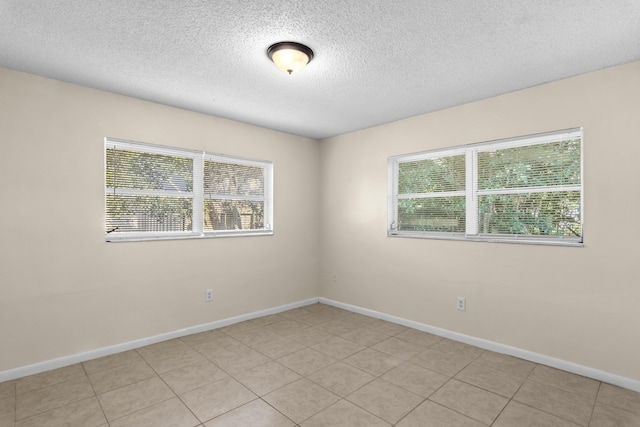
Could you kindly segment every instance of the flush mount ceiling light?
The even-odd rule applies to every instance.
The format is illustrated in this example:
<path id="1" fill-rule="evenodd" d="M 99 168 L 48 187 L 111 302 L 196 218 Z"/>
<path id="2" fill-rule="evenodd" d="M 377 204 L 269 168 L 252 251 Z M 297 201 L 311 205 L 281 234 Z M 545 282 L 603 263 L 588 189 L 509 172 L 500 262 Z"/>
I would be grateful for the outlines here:
<path id="1" fill-rule="evenodd" d="M 314 55 L 312 50 L 308 47 L 299 43 L 293 42 L 279 42 L 270 46 L 267 50 L 267 55 L 279 69 L 290 74 L 303 68 L 313 59 Z"/>

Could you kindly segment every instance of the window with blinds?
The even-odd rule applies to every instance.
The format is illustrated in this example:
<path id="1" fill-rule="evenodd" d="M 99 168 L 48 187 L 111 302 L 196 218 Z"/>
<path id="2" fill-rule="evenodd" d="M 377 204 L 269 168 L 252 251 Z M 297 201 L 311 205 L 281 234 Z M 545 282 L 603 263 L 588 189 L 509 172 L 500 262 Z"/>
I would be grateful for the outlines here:
<path id="1" fill-rule="evenodd" d="M 204 229 L 207 231 L 235 229 L 240 230 L 263 229 L 265 225 L 265 173 L 264 168 L 261 164 L 252 162 L 246 163 L 240 163 L 217 160 L 213 158 L 204 160 Z"/>
<path id="2" fill-rule="evenodd" d="M 389 157 L 389 220 L 388 235 L 395 236 L 438 238 L 579 245 L 583 243 L 582 218 L 582 129 L 564 131 L 459 147 L 451 149 Z"/>
<path id="3" fill-rule="evenodd" d="M 396 229 L 404 231 L 425 232 L 464 233 L 466 217 L 465 182 L 465 158 L 464 153 L 453 152 L 449 153 L 440 153 L 435 156 L 401 162 L 397 163 L 397 208 Z"/>
<path id="4" fill-rule="evenodd" d="M 272 163 L 174 148 L 110 139 L 106 138 L 105 143 L 105 241 L 140 240 L 272 234 Z"/>

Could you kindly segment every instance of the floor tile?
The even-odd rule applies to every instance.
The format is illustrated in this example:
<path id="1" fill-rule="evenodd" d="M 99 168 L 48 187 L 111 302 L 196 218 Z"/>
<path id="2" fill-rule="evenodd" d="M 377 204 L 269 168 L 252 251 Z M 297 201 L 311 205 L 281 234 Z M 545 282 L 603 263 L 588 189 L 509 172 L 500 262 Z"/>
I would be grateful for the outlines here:
<path id="1" fill-rule="evenodd" d="M 444 338 L 435 335 L 430 333 L 424 332 L 414 329 L 408 329 L 402 332 L 401 332 L 394 337 L 427 347 L 432 346 Z"/>
<path id="2" fill-rule="evenodd" d="M 341 318 L 345 316 L 348 316 L 351 312 L 347 310 L 333 306 L 325 304 L 321 304 L 321 312 L 323 313 L 327 313 L 331 315 L 336 319 Z"/>
<path id="3" fill-rule="evenodd" d="M 282 336 L 270 331 L 266 330 L 261 327 L 251 329 L 238 332 L 233 334 L 233 338 L 241 342 L 246 345 L 250 346 L 254 346 L 259 344 L 266 343 L 278 338 L 283 338 Z"/>
<path id="4" fill-rule="evenodd" d="M 411 412 L 398 423 L 396 427 L 486 427 L 486 425 L 452 410 L 435 403 L 427 400 Z M 514 425 L 510 427 L 524 427 Z"/>
<path id="5" fill-rule="evenodd" d="M 468 384 L 452 379 L 432 395 L 429 399 L 441 405 L 488 425 L 494 421 L 509 401 L 506 398 Z"/>
<path id="6" fill-rule="evenodd" d="M 90 398 L 78 401 L 70 404 L 17 422 L 15 427 L 40 427 L 44 426 L 51 427 L 65 427 L 69 426 L 88 427 L 98 427 L 104 425 L 107 421 L 99 404 L 95 396 Z"/>
<path id="7" fill-rule="evenodd" d="M 279 313 L 265 316 L 252 319 L 246 322 L 250 325 L 262 327 L 282 320 L 290 319 L 294 319 L 302 314 L 297 315 L 293 313 L 296 309 L 287 312 Z"/>
<path id="8" fill-rule="evenodd" d="M 181 395 L 181 399 L 198 418 L 200 421 L 205 422 L 256 399 L 257 396 L 234 379 L 229 377 L 211 384 L 204 386 Z"/>
<path id="9" fill-rule="evenodd" d="M 374 380 L 374 376 L 351 366 L 341 362 L 337 362 L 308 376 L 309 379 L 341 397 L 344 397 L 360 388 L 366 384 Z"/>
<path id="10" fill-rule="evenodd" d="M 375 320 L 367 324 L 366 327 L 385 334 L 389 336 L 393 336 L 402 332 L 408 329 L 407 327 L 394 323 L 378 319 Z"/>
<path id="11" fill-rule="evenodd" d="M 248 347 L 242 351 L 226 357 L 218 357 L 212 360 L 214 363 L 225 371 L 230 374 L 235 374 L 265 363 L 271 360 L 268 357 Z"/>
<path id="12" fill-rule="evenodd" d="M 87 378 L 81 364 L 73 365 L 53 370 L 41 373 L 18 379 L 15 384 L 17 394 L 19 395 L 26 392 L 44 387 L 69 381 Z"/>
<path id="13" fill-rule="evenodd" d="M 342 400 L 301 423 L 301 427 L 325 427 L 329 426 L 334 427 L 390 427 L 391 425 L 347 401 Z"/>
<path id="14" fill-rule="evenodd" d="M 287 337 L 296 341 L 304 345 L 309 347 L 319 343 L 334 336 L 326 332 L 312 328 L 308 328 L 293 332 L 287 335 Z"/>
<path id="15" fill-rule="evenodd" d="M 272 332 L 285 336 L 290 335 L 296 332 L 310 327 L 310 325 L 296 320 L 289 319 L 270 324 L 265 326 L 264 328 Z"/>
<path id="16" fill-rule="evenodd" d="M 204 424 L 205 427 L 257 427 L 261 426 L 270 427 L 294 427 L 294 423 L 272 407 L 259 398 L 253 401 L 235 409 Z"/>
<path id="17" fill-rule="evenodd" d="M 493 424 L 492 427 L 534 426 L 539 427 L 579 427 L 579 425 L 555 416 L 530 407 L 522 404 L 515 401 L 511 401 Z"/>
<path id="18" fill-rule="evenodd" d="M 325 313 L 322 311 L 317 311 L 306 315 L 295 318 L 295 320 L 302 322 L 310 326 L 315 326 L 331 321 L 335 319 L 334 315 L 330 313 Z"/>
<path id="19" fill-rule="evenodd" d="M 89 379 L 96 394 L 100 394 L 112 390 L 147 379 L 154 377 L 156 374 L 147 364 L 143 359 L 136 362 L 119 366 L 109 369 L 89 374 Z"/>
<path id="20" fill-rule="evenodd" d="M 336 362 L 336 360 L 318 351 L 308 348 L 303 350 L 296 352 L 278 359 L 279 362 L 301 375 L 308 375 L 331 364 Z"/>
<path id="21" fill-rule="evenodd" d="M 195 349 L 228 373 L 237 373 L 261 364 L 265 363 L 270 360 L 268 357 L 252 349 L 248 346 L 232 338 L 226 338 L 209 343 L 201 344 L 194 347 Z"/>
<path id="22" fill-rule="evenodd" d="M 467 359 L 474 360 L 481 356 L 486 350 L 467 344 L 443 338 L 429 348 L 445 353 Z"/>
<path id="23" fill-rule="evenodd" d="M 272 339 L 258 343 L 253 344 L 247 344 L 257 351 L 273 359 L 279 358 L 291 353 L 304 349 L 304 345 L 287 337 L 277 336 Z"/>
<path id="24" fill-rule="evenodd" d="M 388 422 L 392 424 L 396 423 L 424 401 L 424 398 L 397 386 L 382 380 L 376 380 L 361 388 L 347 397 L 347 400 Z"/>
<path id="25" fill-rule="evenodd" d="M 140 355 L 134 350 L 131 350 L 95 359 L 82 363 L 86 373 L 90 375 L 94 373 L 133 363 L 144 361 Z"/>
<path id="26" fill-rule="evenodd" d="M 161 354 L 169 352 L 186 348 L 184 343 L 181 339 L 177 338 L 172 340 L 163 341 L 138 348 L 135 351 L 139 353 L 143 358 L 148 355 L 153 354 Z"/>
<path id="27" fill-rule="evenodd" d="M 363 346 L 368 347 L 383 341 L 389 337 L 388 335 L 374 330 L 366 327 L 360 327 L 347 333 L 339 335 L 343 338 L 354 342 Z"/>
<path id="28" fill-rule="evenodd" d="M 367 348 L 343 360 L 343 362 L 362 370 L 375 376 L 380 376 L 402 363 L 402 360 L 394 358 L 386 354 L 370 348 Z"/>
<path id="29" fill-rule="evenodd" d="M 220 328 L 218 331 L 231 336 L 234 336 L 236 333 L 253 329 L 260 327 L 261 326 L 254 322 L 248 321 L 244 321 L 242 322 L 238 322 L 234 324 Z"/>
<path id="30" fill-rule="evenodd" d="M 174 345 L 165 347 L 156 347 L 157 345 L 141 348 L 137 350 L 138 352 L 157 373 L 163 373 L 202 361 L 204 357 L 190 346 L 179 340 L 174 340 Z"/>
<path id="31" fill-rule="evenodd" d="M 116 419 L 156 404 L 169 399 L 175 396 L 166 384 L 158 377 L 154 377 L 140 382 L 98 395 L 100 403 L 109 422 Z"/>
<path id="32" fill-rule="evenodd" d="M 211 362 L 207 360 L 159 375 L 169 387 L 177 394 L 182 394 L 195 389 L 215 382 L 228 377 L 228 374 Z"/>
<path id="33" fill-rule="evenodd" d="M 294 319 L 298 317 L 304 316 L 313 313 L 305 307 L 300 307 L 298 308 L 282 312 L 277 315 L 281 318 L 289 318 Z M 270 316 L 266 316 L 264 317 L 268 317 Z"/>
<path id="34" fill-rule="evenodd" d="M 15 415 L 15 395 L 10 397 L 5 397 L 4 399 L 0 399 L 0 427 L 14 427 Z"/>
<path id="35" fill-rule="evenodd" d="M 364 349 L 365 347 L 348 340 L 335 336 L 334 336 L 311 347 L 313 349 L 321 352 L 337 360 L 345 358 L 355 353 Z"/>
<path id="36" fill-rule="evenodd" d="M 270 393 L 263 397 L 265 401 L 296 423 L 299 423 L 328 407 L 338 401 L 339 397 L 314 383 L 306 379 L 302 379 Z"/>
<path id="37" fill-rule="evenodd" d="M 598 402 L 595 407 L 589 427 L 636 427 L 640 426 L 640 414 L 631 412 L 605 404 Z"/>
<path id="38" fill-rule="evenodd" d="M 313 313 L 314 312 L 322 311 L 327 305 L 322 303 L 317 302 L 315 303 L 304 306 L 305 309 Z"/>
<path id="39" fill-rule="evenodd" d="M 595 402 L 599 388 L 599 382 L 582 376 L 541 365 L 537 365 L 527 379 L 555 387 L 581 396 Z"/>
<path id="40" fill-rule="evenodd" d="M 0 400 L 2 400 L 10 398 L 15 398 L 15 396 L 16 390 L 15 381 L 8 381 L 4 382 L 0 382 Z"/>
<path id="41" fill-rule="evenodd" d="M 459 380 L 497 394 L 509 398 L 513 397 L 525 380 L 524 377 L 514 375 L 472 362 L 454 377 Z"/>
<path id="42" fill-rule="evenodd" d="M 575 394 L 555 387 L 533 381 L 527 380 L 513 398 L 516 401 L 573 422 L 580 425 L 586 426 L 589 422 L 594 405 L 593 402 Z"/>
<path id="43" fill-rule="evenodd" d="M 405 361 L 410 359 L 418 354 L 425 349 L 425 347 L 417 344 L 394 337 L 389 337 L 389 338 L 372 346 L 371 348 L 390 355 L 395 358 L 400 359 Z"/>
<path id="44" fill-rule="evenodd" d="M 200 425 L 200 422 L 182 402 L 177 398 L 173 398 L 112 421 L 109 426 L 114 427 L 192 427 Z"/>
<path id="45" fill-rule="evenodd" d="M 349 312 L 344 316 L 339 319 L 343 321 L 354 325 L 358 325 L 358 327 L 362 327 L 369 324 L 373 323 L 376 319 L 369 316 L 361 315 L 363 314 Z"/>
<path id="46" fill-rule="evenodd" d="M 320 324 L 314 327 L 315 329 L 323 331 L 329 333 L 333 335 L 340 335 L 351 331 L 357 328 L 357 326 L 343 321 L 338 319 L 325 322 Z"/>
<path id="47" fill-rule="evenodd" d="M 235 375 L 235 378 L 258 396 L 262 396 L 268 393 L 295 381 L 299 380 L 301 376 L 276 361 L 271 361 L 255 367 Z"/>
<path id="48" fill-rule="evenodd" d="M 381 379 L 396 385 L 423 397 L 428 397 L 449 380 L 449 377 L 436 372 L 428 370 L 419 366 L 409 363 L 405 363 L 392 369 L 382 376 Z"/>
<path id="49" fill-rule="evenodd" d="M 189 335 L 180 338 L 180 340 L 188 345 L 193 346 L 204 343 L 213 341 L 220 338 L 225 335 L 223 333 L 217 330 L 211 330 L 203 332 Z"/>
<path id="50" fill-rule="evenodd" d="M 226 336 L 211 341 L 198 344 L 193 346 L 194 349 L 205 357 L 210 360 L 214 360 L 218 358 L 232 357 L 236 354 L 242 353 L 247 347 L 246 345 L 232 337 Z"/>
<path id="51" fill-rule="evenodd" d="M 640 393 L 628 390 L 608 384 L 602 383 L 600 389 L 598 396 L 598 401 L 614 407 L 618 408 L 640 415 Z"/>
<path id="52" fill-rule="evenodd" d="M 474 364 L 485 366 L 507 373 L 516 377 L 521 377 L 525 380 L 531 373 L 536 365 L 535 363 L 507 355 L 485 350 L 478 358 L 474 360 Z"/>
<path id="53" fill-rule="evenodd" d="M 16 419 L 19 420 L 51 410 L 62 407 L 74 402 L 86 399 L 94 395 L 94 392 L 86 376 L 82 378 L 51 385 L 21 393 L 17 393 L 16 400 Z"/>
<path id="54" fill-rule="evenodd" d="M 474 360 L 466 357 L 446 353 L 430 348 L 428 348 L 409 360 L 410 362 L 427 369 L 432 370 L 451 377 L 455 376 L 459 372 Z"/>

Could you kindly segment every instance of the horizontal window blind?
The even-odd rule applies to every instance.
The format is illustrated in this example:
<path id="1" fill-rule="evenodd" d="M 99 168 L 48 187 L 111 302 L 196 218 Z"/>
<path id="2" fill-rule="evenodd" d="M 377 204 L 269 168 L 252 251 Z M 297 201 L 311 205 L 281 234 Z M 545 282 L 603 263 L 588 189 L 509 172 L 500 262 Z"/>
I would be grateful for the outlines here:
<path id="1" fill-rule="evenodd" d="M 464 233 L 465 219 L 465 154 L 457 154 L 448 156 L 429 158 L 398 163 L 397 230 L 424 232 L 441 232 Z"/>
<path id="2" fill-rule="evenodd" d="M 272 162 L 243 159 L 188 150 L 111 139 L 107 138 L 105 142 L 105 240 L 110 241 L 234 235 L 272 234 Z"/>
<path id="3" fill-rule="evenodd" d="M 525 146 L 510 147 L 485 151 L 479 150 L 477 155 L 478 195 L 478 232 L 484 234 L 495 234 L 529 236 L 581 237 L 581 154 L 580 139 L 571 139 Z"/>
<path id="4" fill-rule="evenodd" d="M 389 236 L 449 238 L 479 240 L 574 244 L 583 242 L 582 140 L 582 128 L 471 145 L 443 150 L 389 157 Z"/>
<path id="5" fill-rule="evenodd" d="M 211 159 L 204 161 L 204 192 L 205 196 L 204 209 L 205 231 L 224 230 L 260 229 L 264 227 L 265 195 L 265 167 L 260 165 L 251 165 Z"/>

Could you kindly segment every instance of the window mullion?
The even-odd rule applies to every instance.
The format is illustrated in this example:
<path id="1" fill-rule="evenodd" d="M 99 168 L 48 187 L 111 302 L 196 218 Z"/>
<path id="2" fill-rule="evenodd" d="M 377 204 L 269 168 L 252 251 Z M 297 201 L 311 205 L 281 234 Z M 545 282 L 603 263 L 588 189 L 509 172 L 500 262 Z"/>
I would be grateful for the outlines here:
<path id="1" fill-rule="evenodd" d="M 478 199 L 477 194 L 478 190 L 477 163 L 477 150 L 468 148 L 466 151 L 466 167 L 465 171 L 466 175 L 466 226 L 465 235 L 478 235 Z"/>
<path id="2" fill-rule="evenodd" d="M 204 218 L 203 214 L 204 208 L 204 174 L 203 170 L 204 166 L 204 153 L 194 156 L 193 167 L 193 211 L 192 215 L 193 221 L 192 226 L 194 233 L 202 234 L 204 227 Z"/>
<path id="3" fill-rule="evenodd" d="M 270 164 L 264 166 L 264 175 L 265 179 L 264 186 L 264 228 L 267 230 L 273 231 L 273 220 L 274 222 L 273 213 L 273 166 Z"/>
<path id="4" fill-rule="evenodd" d="M 394 160 L 389 160 L 388 167 L 388 192 L 389 196 L 388 207 L 388 221 L 389 219 L 388 229 L 390 234 L 396 234 L 398 227 L 398 162 Z"/>

